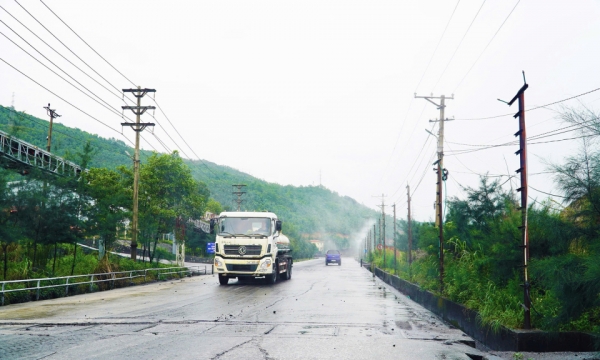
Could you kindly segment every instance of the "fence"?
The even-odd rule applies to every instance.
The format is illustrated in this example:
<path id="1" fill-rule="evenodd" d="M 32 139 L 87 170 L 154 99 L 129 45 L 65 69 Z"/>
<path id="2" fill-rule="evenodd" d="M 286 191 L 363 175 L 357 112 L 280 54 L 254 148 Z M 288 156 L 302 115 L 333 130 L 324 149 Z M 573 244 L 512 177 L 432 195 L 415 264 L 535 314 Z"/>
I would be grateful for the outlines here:
<path id="1" fill-rule="evenodd" d="M 94 288 L 94 284 L 105 283 L 110 284 L 110 289 L 114 289 L 115 285 L 119 282 L 128 280 L 129 284 L 133 284 L 133 280 L 143 278 L 143 283 L 147 282 L 149 274 L 159 280 L 162 278 L 176 274 L 180 275 L 183 274 L 191 276 L 198 275 L 207 275 L 209 270 L 213 272 L 212 266 L 204 265 L 196 265 L 198 266 L 159 268 L 103 273 L 79 275 L 49 278 L 45 278 L 18 280 L 4 281 L 0 282 L 1 286 L 1 305 L 5 306 L 5 295 L 9 293 L 24 292 L 35 292 L 35 300 L 40 300 L 40 290 L 47 289 L 65 287 L 64 296 L 69 296 L 69 287 L 89 284 L 89 292 L 93 292 Z M 19 287 L 22 283 L 24 287 Z M 35 283 L 35 286 L 30 285 Z"/>

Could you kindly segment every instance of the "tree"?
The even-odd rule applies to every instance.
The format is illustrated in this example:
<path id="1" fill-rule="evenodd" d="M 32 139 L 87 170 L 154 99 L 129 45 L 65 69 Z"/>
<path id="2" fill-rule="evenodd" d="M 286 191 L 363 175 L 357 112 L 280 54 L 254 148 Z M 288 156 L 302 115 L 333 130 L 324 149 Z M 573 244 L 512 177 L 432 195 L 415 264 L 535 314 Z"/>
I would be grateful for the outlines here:
<path id="1" fill-rule="evenodd" d="M 150 250 L 149 255 L 151 262 L 155 254 L 159 235 L 163 233 L 168 233 L 174 231 L 176 219 L 179 217 L 185 220 L 192 218 L 197 219 L 201 217 L 205 209 L 209 194 L 206 185 L 193 180 L 189 167 L 185 165 L 178 153 L 175 150 L 172 154 L 164 155 L 153 153 L 144 165 L 143 163 L 140 170 L 140 182 L 139 213 L 142 244 Z M 153 249 L 149 248 L 153 240 Z"/>

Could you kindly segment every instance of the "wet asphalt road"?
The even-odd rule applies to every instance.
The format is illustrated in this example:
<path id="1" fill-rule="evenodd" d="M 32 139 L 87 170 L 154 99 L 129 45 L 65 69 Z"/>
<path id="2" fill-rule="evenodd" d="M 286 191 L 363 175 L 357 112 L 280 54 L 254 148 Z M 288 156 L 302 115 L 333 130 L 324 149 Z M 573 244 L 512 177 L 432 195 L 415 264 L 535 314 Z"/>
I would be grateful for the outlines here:
<path id="1" fill-rule="evenodd" d="M 321 259 L 295 263 L 292 280 L 266 285 L 261 281 L 241 282 L 230 280 L 229 286 L 219 286 L 217 276 L 203 276 L 51 300 L 12 305 L 0 308 L 0 359 L 171 359 L 419 359 L 471 359 L 466 353 L 490 356 L 464 344 L 472 339 L 443 323 L 435 316 L 373 277 L 354 260 L 344 257 L 342 266 L 325 266 Z"/>

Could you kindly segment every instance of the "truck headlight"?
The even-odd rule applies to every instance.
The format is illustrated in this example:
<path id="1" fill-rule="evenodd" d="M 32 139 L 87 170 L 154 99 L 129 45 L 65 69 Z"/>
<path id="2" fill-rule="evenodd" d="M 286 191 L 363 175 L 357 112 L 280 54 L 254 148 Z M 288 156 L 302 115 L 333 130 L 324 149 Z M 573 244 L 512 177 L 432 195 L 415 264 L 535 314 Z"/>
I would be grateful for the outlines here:
<path id="1" fill-rule="evenodd" d="M 215 266 L 219 268 L 219 267 L 223 267 L 224 265 L 223 261 L 219 258 L 215 257 L 214 262 Z"/>
<path id="2" fill-rule="evenodd" d="M 272 262 L 270 258 L 265 259 L 260 266 L 260 269 L 263 270 L 267 270 L 267 268 L 271 266 Z"/>

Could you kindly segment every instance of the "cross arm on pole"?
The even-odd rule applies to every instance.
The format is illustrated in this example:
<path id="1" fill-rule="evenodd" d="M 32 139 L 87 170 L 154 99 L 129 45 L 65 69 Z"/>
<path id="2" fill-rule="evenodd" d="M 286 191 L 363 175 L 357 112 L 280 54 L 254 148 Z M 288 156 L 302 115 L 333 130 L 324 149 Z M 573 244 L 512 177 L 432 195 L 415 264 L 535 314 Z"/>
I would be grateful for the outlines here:
<path id="1" fill-rule="evenodd" d="M 151 93 L 150 92 L 154 93 L 157 91 L 154 89 L 145 88 L 143 89 L 123 89 L 121 90 L 125 93 L 126 92 L 132 93 L 135 97 L 140 98 L 144 97 L 147 93 Z"/>
<path id="2" fill-rule="evenodd" d="M 154 110 L 157 108 L 154 106 L 122 106 L 122 109 L 125 110 L 132 110 L 132 112 L 136 115 L 140 115 L 144 114 L 147 110 Z"/>
<path id="3" fill-rule="evenodd" d="M 139 132 L 143 131 L 146 127 L 151 126 L 155 126 L 155 124 L 153 123 L 121 123 L 122 126 L 131 126 L 134 131 Z"/>

